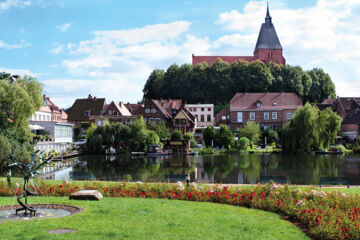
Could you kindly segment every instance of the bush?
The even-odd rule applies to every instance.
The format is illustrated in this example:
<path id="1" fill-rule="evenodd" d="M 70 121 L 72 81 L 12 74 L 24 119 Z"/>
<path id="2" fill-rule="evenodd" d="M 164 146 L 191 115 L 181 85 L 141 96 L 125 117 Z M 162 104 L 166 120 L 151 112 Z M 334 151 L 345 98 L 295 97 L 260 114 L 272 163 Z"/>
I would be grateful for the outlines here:
<path id="1" fill-rule="evenodd" d="M 209 126 L 202 131 L 203 137 L 204 142 L 207 147 L 212 146 L 212 144 L 215 138 L 216 132 L 216 131 L 213 126 Z"/>
<path id="2" fill-rule="evenodd" d="M 247 150 L 248 147 L 250 142 L 248 138 L 244 137 L 241 137 L 238 142 L 240 150 Z"/>
<path id="3" fill-rule="evenodd" d="M 279 139 L 277 131 L 274 130 L 270 128 L 266 128 L 263 132 L 262 130 L 261 139 L 264 144 L 265 142 L 265 138 L 266 136 L 266 140 L 267 144 L 271 144 L 275 142 L 278 142 Z"/>
<path id="4" fill-rule="evenodd" d="M 234 139 L 234 136 L 232 132 L 227 126 L 223 125 L 221 125 L 219 130 L 216 132 L 215 139 L 215 144 L 219 147 L 223 147 L 228 148 L 232 143 Z"/>
<path id="5" fill-rule="evenodd" d="M 183 140 L 184 138 L 184 137 L 181 131 L 177 130 L 174 130 L 171 134 L 171 140 Z"/>
<path id="6" fill-rule="evenodd" d="M 190 147 L 196 147 L 197 144 L 195 140 L 194 136 L 192 132 L 188 132 L 184 134 L 184 139 L 188 141 L 190 141 Z"/>
<path id="7" fill-rule="evenodd" d="M 342 153 L 344 153 L 346 149 L 345 148 L 343 145 L 339 144 L 340 145 L 336 145 L 335 148 L 336 151 Z"/>

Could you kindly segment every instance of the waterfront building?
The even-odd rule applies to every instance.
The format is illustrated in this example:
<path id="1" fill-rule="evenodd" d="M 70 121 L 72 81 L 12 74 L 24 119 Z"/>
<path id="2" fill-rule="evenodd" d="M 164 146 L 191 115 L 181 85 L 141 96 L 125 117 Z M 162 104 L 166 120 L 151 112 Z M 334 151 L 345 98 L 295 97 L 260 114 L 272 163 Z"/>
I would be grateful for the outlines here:
<path id="1" fill-rule="evenodd" d="M 185 108 L 193 114 L 197 120 L 197 127 L 200 127 L 205 128 L 209 126 L 213 126 L 214 124 L 214 105 L 212 104 L 185 104 Z"/>
<path id="2" fill-rule="evenodd" d="M 283 55 L 283 49 L 281 45 L 274 26 L 272 22 L 272 18 L 269 11 L 269 6 L 267 6 L 266 18 L 264 23 L 262 23 L 261 27 L 255 47 L 254 51 L 253 56 L 198 56 L 192 55 L 192 66 L 200 63 L 205 62 L 209 65 L 211 65 L 217 61 L 217 59 L 221 59 L 222 61 L 230 63 L 230 64 L 241 60 L 249 62 L 259 60 L 266 63 L 271 62 L 278 64 L 286 65 L 286 61 Z"/>
<path id="3" fill-rule="evenodd" d="M 246 122 L 251 121 L 257 122 L 262 127 L 280 128 L 286 124 L 287 122 L 291 120 L 294 113 L 302 104 L 301 99 L 294 93 L 238 93 L 230 100 L 230 118 L 229 125 L 232 130 L 242 127 Z M 222 116 L 217 116 L 222 119 L 227 119 L 228 114 L 227 113 Z"/>

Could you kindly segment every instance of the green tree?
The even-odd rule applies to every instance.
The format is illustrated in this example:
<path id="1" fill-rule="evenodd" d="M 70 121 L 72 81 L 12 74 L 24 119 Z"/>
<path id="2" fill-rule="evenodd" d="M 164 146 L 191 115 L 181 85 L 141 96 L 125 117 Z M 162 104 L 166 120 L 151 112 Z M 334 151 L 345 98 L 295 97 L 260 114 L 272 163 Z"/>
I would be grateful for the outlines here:
<path id="1" fill-rule="evenodd" d="M 148 131 L 146 127 L 146 123 L 143 120 L 142 116 L 140 116 L 134 121 L 130 124 L 130 135 L 129 144 L 131 149 L 135 151 L 144 151 L 146 147 L 148 136 L 147 138 Z"/>
<path id="2" fill-rule="evenodd" d="M 151 130 L 155 131 L 160 138 L 160 140 L 168 140 L 170 137 L 169 131 L 164 122 L 163 121 L 159 124 L 153 122 L 151 123 L 146 127 L 150 130 Z"/>
<path id="3" fill-rule="evenodd" d="M 148 130 L 147 135 L 147 144 L 150 145 L 155 145 L 159 144 L 160 140 L 160 139 L 156 132 L 151 130 Z"/>
<path id="4" fill-rule="evenodd" d="M 248 138 L 244 137 L 241 137 L 238 142 L 239 146 L 240 149 L 242 150 L 246 150 L 248 147 L 250 142 Z"/>
<path id="5" fill-rule="evenodd" d="M 216 132 L 213 126 L 209 126 L 207 127 L 202 131 L 203 137 L 204 142 L 206 146 L 212 146 L 213 143 L 215 139 Z"/>
<path id="6" fill-rule="evenodd" d="M 171 140 L 183 140 L 184 138 L 184 137 L 181 131 L 177 130 L 174 130 L 171 134 Z"/>
<path id="7" fill-rule="evenodd" d="M 260 138 L 260 127 L 258 123 L 251 121 L 247 121 L 249 122 L 246 122 L 243 128 L 239 129 L 239 137 L 244 137 L 248 138 L 251 144 L 254 144 L 258 142 Z"/>
<path id="8" fill-rule="evenodd" d="M 266 128 L 266 129 L 262 131 L 261 136 L 261 140 L 264 144 L 265 140 L 266 137 L 266 140 L 267 144 L 272 144 L 270 143 L 278 142 L 279 139 L 278 134 L 276 131 L 270 128 Z"/>
<path id="9" fill-rule="evenodd" d="M 19 161 L 28 161 L 33 150 L 32 142 L 32 136 L 30 131 L 28 119 L 42 106 L 42 86 L 35 78 L 28 76 L 22 78 L 18 78 L 16 82 L 9 82 L 9 74 L 3 73 L 0 76 L 0 134 L 5 147 L 9 145 L 4 142 L 10 143 L 11 149 L 15 156 L 15 159 Z M 7 159 L 8 156 L 0 156 L 0 159 Z M 7 154 L 7 150 L 1 152 L 1 154 Z"/>
<path id="10" fill-rule="evenodd" d="M 190 145 L 191 147 L 195 147 L 197 143 L 196 142 L 194 136 L 195 135 L 191 132 L 188 132 L 184 134 L 184 140 L 190 141 Z"/>
<path id="11" fill-rule="evenodd" d="M 223 147 L 228 148 L 229 145 L 233 142 L 234 138 L 234 136 L 232 132 L 227 126 L 223 125 L 221 125 L 219 130 L 216 132 L 215 137 L 215 144 L 220 147 Z"/>
<path id="12" fill-rule="evenodd" d="M 334 143 L 337 135 L 340 129 L 342 119 L 330 108 L 332 107 L 329 107 L 322 111 L 321 111 L 316 122 L 319 136 L 319 148 L 329 149 L 330 145 L 330 144 Z"/>

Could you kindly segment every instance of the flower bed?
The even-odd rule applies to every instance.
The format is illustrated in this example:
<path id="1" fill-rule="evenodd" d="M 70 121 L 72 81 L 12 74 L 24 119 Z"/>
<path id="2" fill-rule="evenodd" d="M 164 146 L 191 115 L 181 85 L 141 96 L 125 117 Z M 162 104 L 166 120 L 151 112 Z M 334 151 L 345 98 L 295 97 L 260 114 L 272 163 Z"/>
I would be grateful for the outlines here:
<path id="1" fill-rule="evenodd" d="M 278 213 L 282 215 L 288 216 L 292 219 L 305 224 L 309 230 L 309 234 L 314 238 L 319 239 L 360 239 L 359 219 L 360 209 L 360 197 L 356 194 L 350 194 L 346 195 L 340 192 L 327 193 L 314 190 L 302 191 L 293 187 L 285 186 L 278 186 L 274 184 L 260 185 L 255 187 L 243 188 L 239 188 L 224 186 L 218 186 L 200 185 L 192 184 L 187 187 L 180 183 L 174 184 L 140 183 L 117 183 L 89 182 L 82 186 L 78 186 L 66 181 L 62 184 L 52 186 L 43 181 L 41 181 L 37 190 L 40 195 L 51 196 L 67 196 L 76 191 L 83 189 L 97 189 L 106 197 L 125 197 L 148 198 L 161 198 L 194 201 L 220 203 L 257 209 Z M 5 196 L 11 196 L 22 190 L 15 186 L 9 189 L 4 181 L 0 185 L 0 195 Z"/>

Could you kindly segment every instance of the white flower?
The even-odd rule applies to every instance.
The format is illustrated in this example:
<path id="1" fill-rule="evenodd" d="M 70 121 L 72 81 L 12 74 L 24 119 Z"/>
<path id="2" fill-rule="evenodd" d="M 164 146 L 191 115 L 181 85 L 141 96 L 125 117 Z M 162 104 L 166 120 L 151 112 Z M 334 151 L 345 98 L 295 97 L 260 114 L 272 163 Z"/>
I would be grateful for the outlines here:
<path id="1" fill-rule="evenodd" d="M 303 200 L 305 199 L 298 201 L 296 205 L 296 207 L 299 207 L 304 205 L 305 204 L 305 200 Z"/>
<path id="2" fill-rule="evenodd" d="M 177 182 L 176 185 L 179 190 L 184 190 L 184 186 L 183 186 L 182 182 Z"/>
<path id="3" fill-rule="evenodd" d="M 274 182 L 270 189 L 271 190 L 278 188 L 280 186 L 277 186 Z"/>
<path id="4" fill-rule="evenodd" d="M 19 187 L 21 185 L 18 183 L 16 183 L 16 186 Z"/>
<path id="5" fill-rule="evenodd" d="M 6 180 L 4 179 L 1 180 L 2 182 L 6 182 Z"/>
<path id="6" fill-rule="evenodd" d="M 138 184 L 142 184 L 142 182 L 140 181 L 135 182 Z"/>

